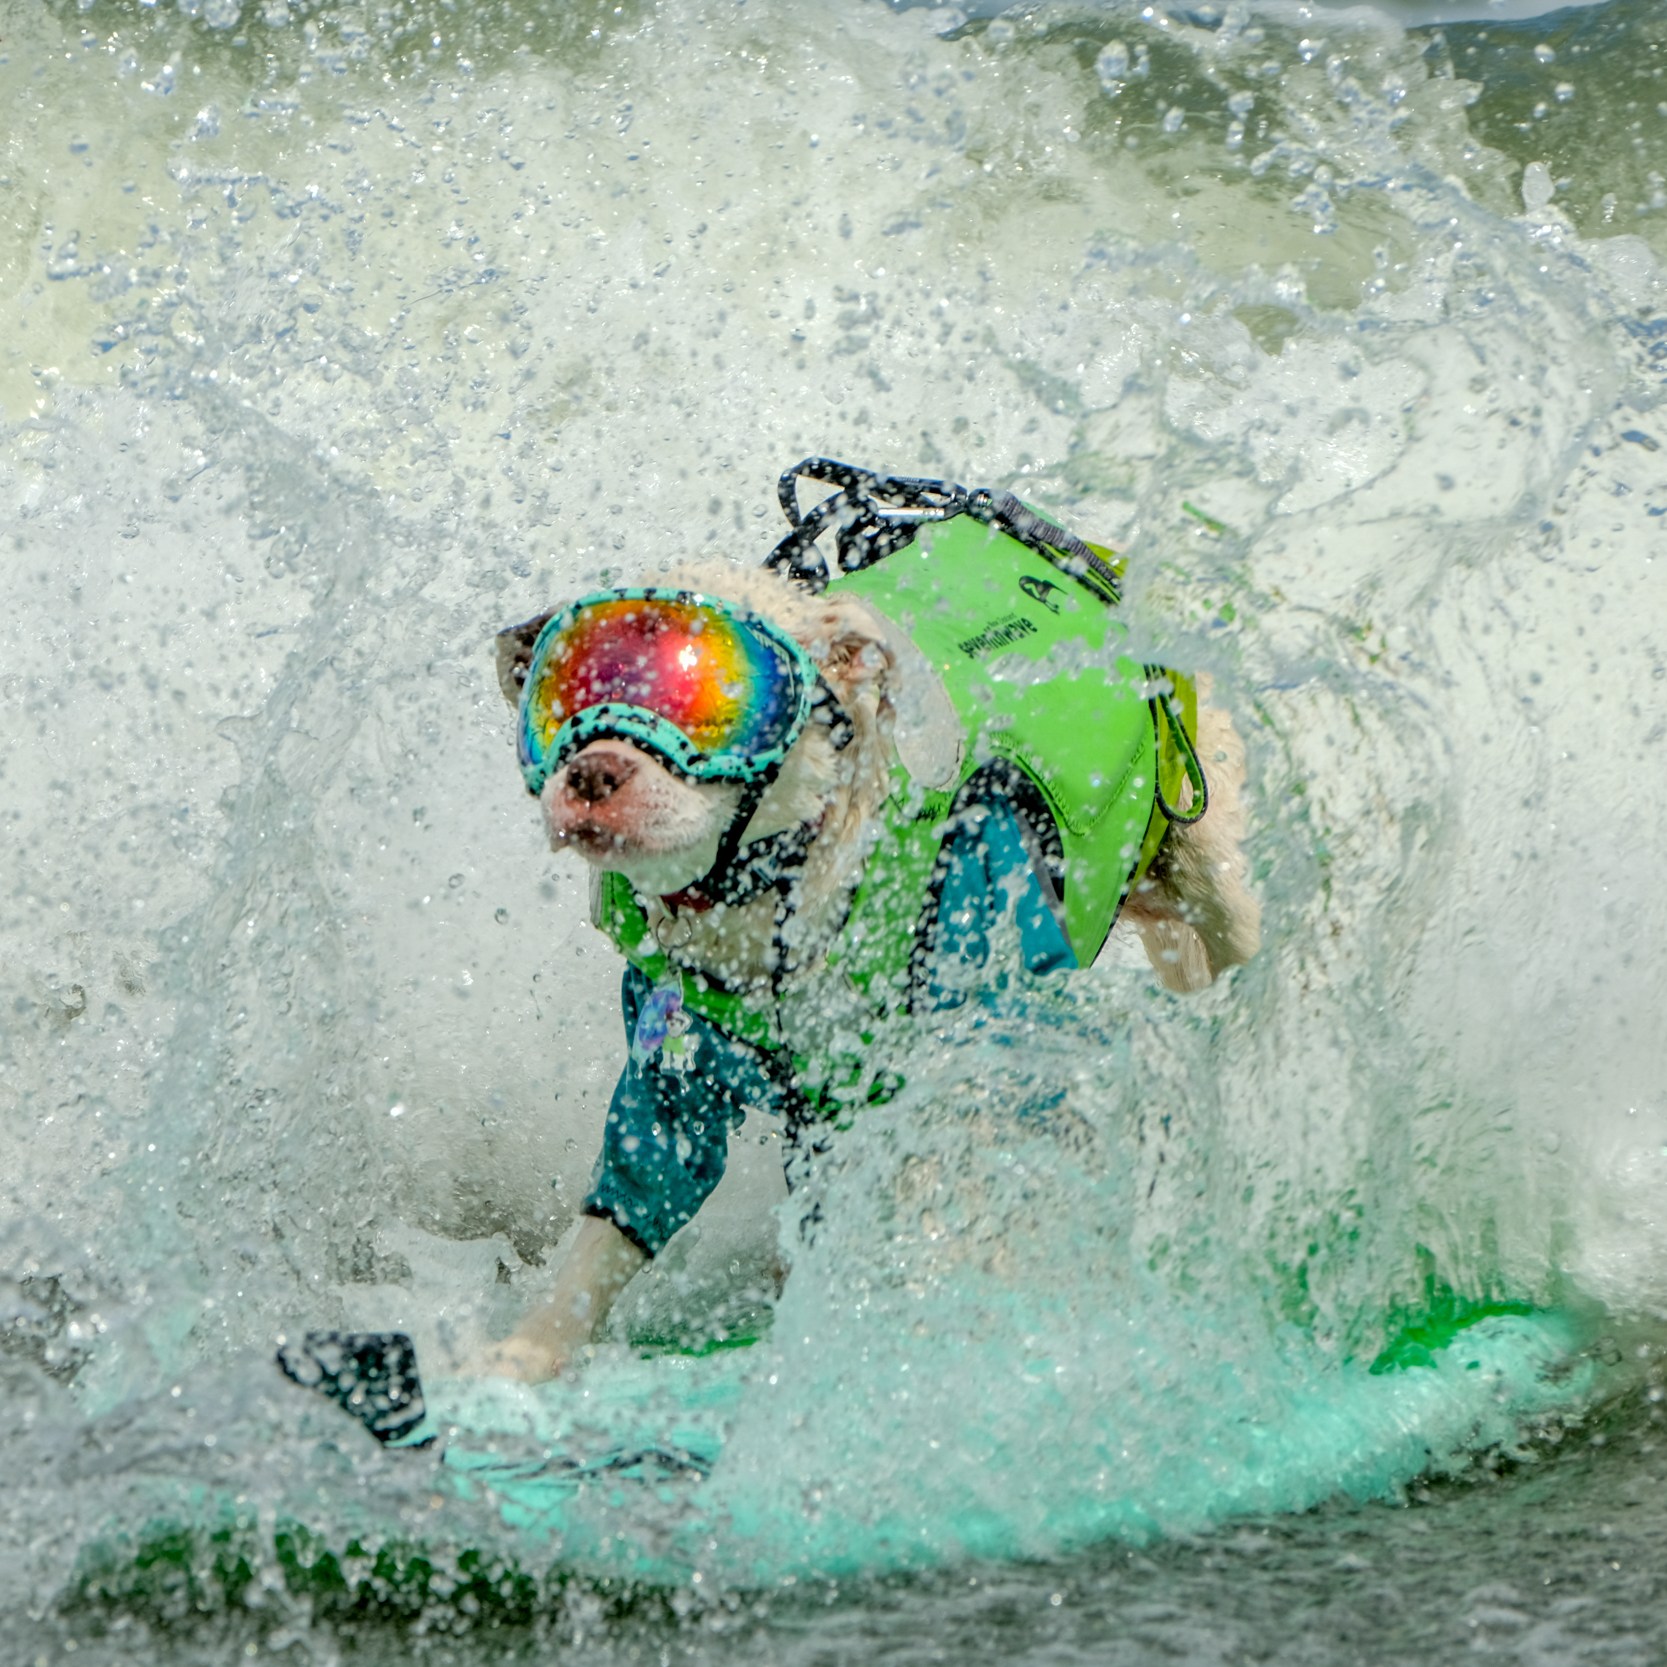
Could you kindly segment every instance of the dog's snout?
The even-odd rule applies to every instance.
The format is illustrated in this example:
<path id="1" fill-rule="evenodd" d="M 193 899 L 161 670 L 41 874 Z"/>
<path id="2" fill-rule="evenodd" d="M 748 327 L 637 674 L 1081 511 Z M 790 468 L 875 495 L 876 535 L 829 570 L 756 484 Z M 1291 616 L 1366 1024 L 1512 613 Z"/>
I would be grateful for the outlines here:
<path id="1" fill-rule="evenodd" d="M 583 752 L 568 763 L 565 777 L 567 789 L 574 798 L 589 804 L 600 803 L 613 795 L 637 772 L 637 762 L 626 752 L 612 749 Z"/>

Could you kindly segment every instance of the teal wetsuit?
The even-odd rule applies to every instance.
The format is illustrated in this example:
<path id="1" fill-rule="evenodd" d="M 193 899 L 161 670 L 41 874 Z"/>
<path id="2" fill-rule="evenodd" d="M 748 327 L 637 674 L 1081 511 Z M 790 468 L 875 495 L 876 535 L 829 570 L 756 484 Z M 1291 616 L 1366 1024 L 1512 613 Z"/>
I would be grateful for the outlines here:
<path id="1" fill-rule="evenodd" d="M 647 1254 L 656 1256 L 677 1230 L 691 1220 L 724 1175 L 729 1134 L 751 1112 L 780 1117 L 788 1136 L 789 1181 L 806 1149 L 819 1141 L 814 1083 L 802 1082 L 786 1049 L 766 1050 L 693 1014 L 634 965 L 623 975 L 623 1009 L 630 1054 L 611 1101 L 603 1141 L 583 1211 L 612 1222 Z M 1013 944 L 1025 973 L 1042 974 L 1078 965 L 1060 922 L 1051 884 L 1038 869 L 1024 826 L 1006 798 L 997 796 L 958 814 L 944 842 L 915 1001 L 916 1011 L 944 1011 L 973 999 L 994 1003 L 1011 983 L 1016 967 L 1000 964 L 1004 943 Z"/>

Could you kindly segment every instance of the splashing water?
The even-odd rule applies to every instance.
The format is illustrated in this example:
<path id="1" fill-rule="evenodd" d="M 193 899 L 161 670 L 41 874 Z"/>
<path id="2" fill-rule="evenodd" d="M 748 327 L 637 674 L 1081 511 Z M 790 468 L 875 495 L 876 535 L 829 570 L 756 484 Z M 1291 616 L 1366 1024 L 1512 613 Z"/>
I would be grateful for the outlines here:
<path id="1" fill-rule="evenodd" d="M 1085 1540 L 1112 1430 L 1128 1476 L 1253 1465 L 1232 1439 L 1200 1457 L 1211 1405 L 1271 1418 L 1312 1374 L 1371 1359 L 1433 1290 L 1583 1308 L 1648 1364 L 1667 1302 L 1667 1138 L 1653 1019 L 1662 1007 L 1663 526 L 1660 5 L 1415 31 L 1380 13 L 1077 5 L 980 15 L 874 5 L 196 4 L 25 9 L 3 44 L 15 237 L 0 251 L 0 404 L 12 542 L 0 639 L 8 848 L 1 1067 L 8 1474 L 0 1589 L 17 1609 L 50 1602 L 94 1538 L 142 1528 L 160 1485 L 419 1532 L 428 1475 L 346 1447 L 266 1369 L 274 1335 L 320 1324 L 406 1325 L 427 1350 L 502 1328 L 573 1213 L 620 1056 L 612 960 L 586 923 L 581 875 L 547 857 L 519 786 L 487 641 L 507 621 L 695 550 L 754 562 L 774 540 L 773 476 L 811 451 L 1016 490 L 1078 531 L 1128 547 L 1134 650 L 1208 672 L 1248 739 L 1263 956 L 1201 999 L 1168 998 L 1118 949 L 1017 1036 L 945 1034 L 899 1104 L 853 1128 L 827 1181 L 826 1227 L 796 1259 L 706 1515 L 664 1515 L 667 1536 L 729 1521 L 742 1551 L 706 1564 L 727 1591 L 746 1557 L 746 1510 L 790 1499 L 891 1535 L 880 1568 L 1023 1554 L 1050 1584 Z M 702 1336 L 754 1314 L 775 1253 L 776 1145 L 749 1126 L 721 1195 L 628 1304 L 616 1334 Z M 453 1543 L 516 1549 L 488 1503 L 451 1502 Z M 1211 1526 L 1176 1487 L 1173 1512 L 1105 1532 L 1180 1537 Z M 268 1566 L 246 1589 L 316 1642 Z M 628 1657 L 635 1623 L 562 1611 Z"/>

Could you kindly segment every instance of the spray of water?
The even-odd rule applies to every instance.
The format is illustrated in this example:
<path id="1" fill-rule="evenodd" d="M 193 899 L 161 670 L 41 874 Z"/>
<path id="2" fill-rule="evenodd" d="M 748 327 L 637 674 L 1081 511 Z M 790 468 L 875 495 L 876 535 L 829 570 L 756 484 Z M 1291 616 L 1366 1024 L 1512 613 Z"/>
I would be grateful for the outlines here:
<path id="1" fill-rule="evenodd" d="M 1223 988 L 1185 1004 L 1115 954 L 1015 1037 L 950 1036 L 898 1105 L 853 1131 L 775 1321 L 775 1382 L 736 1424 L 732 1520 L 771 1486 L 853 1518 L 1045 1554 L 1109 1470 L 1074 1473 L 1119 1407 L 1155 1407 L 1119 1464 L 1155 1478 L 1191 1446 L 1211 1385 L 1255 1416 L 1307 1362 L 1364 1361 L 1431 1291 L 1604 1304 L 1617 1324 L 1659 1314 L 1667 1273 L 1654 1015 L 1662 1007 L 1659 742 L 1660 286 L 1651 178 L 1619 139 L 1604 194 L 1568 183 L 1557 125 L 1579 31 L 1509 45 L 1510 77 L 1479 87 L 1470 36 L 1408 37 L 1379 17 L 1299 25 L 1240 7 L 1179 20 L 1116 7 L 1051 7 L 986 21 L 934 10 L 401 4 L 374 19 L 326 6 L 97 4 L 21 15 L 0 71 L 34 223 L 0 255 L 11 330 L 0 366 L 12 548 L 0 642 L 12 883 L 4 889 L 8 1365 L 35 1412 L 8 1440 L 39 1485 L 7 1526 L 62 1561 L 159 1450 L 186 1482 L 217 1477 L 276 1513 L 283 1489 L 251 1453 L 311 1453 L 308 1416 L 252 1387 L 275 1333 L 341 1320 L 467 1339 L 500 1324 L 573 1213 L 618 1055 L 611 961 L 584 922 L 581 877 L 540 853 L 484 647 L 493 630 L 577 590 L 694 550 L 754 561 L 772 538 L 770 480 L 809 451 L 1020 490 L 1073 527 L 1129 545 L 1134 650 L 1208 671 L 1247 735 L 1267 951 Z M 753 1297 L 775 1235 L 774 1147 L 750 1128 L 710 1217 L 626 1309 L 625 1330 L 696 1326 Z M 217 1447 L 158 1436 L 189 1411 Z M 423 1484 L 380 1478 L 396 1517 Z M 64 1468 L 88 1439 L 107 1457 L 97 1473 Z"/>

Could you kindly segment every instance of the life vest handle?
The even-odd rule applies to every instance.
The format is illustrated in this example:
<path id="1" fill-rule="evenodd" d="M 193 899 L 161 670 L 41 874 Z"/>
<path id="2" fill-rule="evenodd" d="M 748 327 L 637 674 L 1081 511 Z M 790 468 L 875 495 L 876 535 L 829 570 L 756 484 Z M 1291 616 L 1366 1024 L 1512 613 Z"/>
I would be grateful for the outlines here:
<path id="1" fill-rule="evenodd" d="M 1082 540 L 1034 512 L 1011 493 L 967 488 L 946 480 L 886 475 L 825 457 L 811 456 L 788 468 L 778 480 L 778 497 L 791 529 L 764 562 L 769 569 L 787 567 L 790 575 L 818 593 L 831 581 L 826 561 L 815 544 L 831 522 L 836 526 L 839 566 L 846 573 L 858 572 L 913 542 L 917 527 L 965 514 L 1045 555 L 1110 606 L 1121 600 L 1120 577 L 1115 566 Z M 832 494 L 806 511 L 798 506 L 798 483 L 802 477 L 836 487 Z"/>
<path id="2" fill-rule="evenodd" d="M 859 571 L 911 543 L 920 524 L 949 519 L 967 509 L 967 490 L 948 482 L 915 477 L 887 476 L 825 457 L 808 457 L 784 472 L 778 482 L 778 498 L 792 530 L 766 558 L 766 568 L 786 568 L 791 576 L 817 594 L 830 582 L 827 562 L 815 544 L 831 523 L 836 526 L 839 568 L 848 574 Z M 797 486 L 801 477 L 836 486 L 835 492 L 805 512 L 798 507 Z"/>
<path id="3" fill-rule="evenodd" d="M 922 477 L 888 476 L 825 457 L 811 456 L 785 470 L 778 481 L 778 497 L 790 526 L 798 528 L 820 512 L 822 522 L 836 502 L 864 500 L 873 513 L 884 519 L 905 519 L 912 523 L 947 519 L 965 509 L 966 490 L 950 482 Z M 804 513 L 797 504 L 797 482 L 802 477 L 838 487 L 834 496 Z M 875 500 L 890 499 L 897 507 L 889 510 Z"/>

